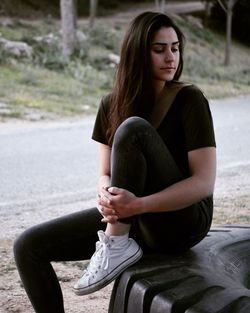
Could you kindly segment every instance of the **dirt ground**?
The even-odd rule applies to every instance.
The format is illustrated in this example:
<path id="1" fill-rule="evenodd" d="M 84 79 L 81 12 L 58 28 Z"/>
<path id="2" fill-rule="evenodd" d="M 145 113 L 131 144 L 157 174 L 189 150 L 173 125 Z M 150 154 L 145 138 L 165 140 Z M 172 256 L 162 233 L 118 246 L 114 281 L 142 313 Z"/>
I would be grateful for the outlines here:
<path id="1" fill-rule="evenodd" d="M 14 263 L 12 249 L 14 238 L 24 229 L 36 223 L 50 219 L 54 217 L 92 206 L 96 203 L 94 199 L 84 203 L 78 203 L 57 207 L 42 208 L 38 206 L 36 209 L 17 216 L 8 214 L 4 215 L 1 223 L 0 236 L 0 273 L 1 277 L 0 284 L 0 313 L 34 313 L 22 285 Z M 218 173 L 215 194 L 215 202 L 214 225 L 225 224 L 250 224 L 250 187 L 249 168 L 244 167 L 239 169 L 230 169 L 226 171 Z M 109 301 L 112 288 L 112 284 L 101 290 L 93 294 L 87 296 L 79 297 L 74 294 L 71 287 L 74 282 L 79 276 L 83 266 L 83 262 L 69 262 L 65 263 L 57 263 L 53 264 L 55 270 L 57 274 L 63 291 L 66 313 L 104 313 L 108 312 Z"/>

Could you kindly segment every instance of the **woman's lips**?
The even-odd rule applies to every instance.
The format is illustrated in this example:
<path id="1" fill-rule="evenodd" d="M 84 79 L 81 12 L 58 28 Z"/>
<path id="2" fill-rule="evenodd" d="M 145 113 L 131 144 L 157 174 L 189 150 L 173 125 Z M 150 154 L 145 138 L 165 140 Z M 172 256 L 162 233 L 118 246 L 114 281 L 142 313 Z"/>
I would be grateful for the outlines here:
<path id="1" fill-rule="evenodd" d="M 164 67 L 162 68 L 161 69 L 161 70 L 165 70 L 170 71 L 171 70 L 175 70 L 175 68 L 173 67 Z"/>

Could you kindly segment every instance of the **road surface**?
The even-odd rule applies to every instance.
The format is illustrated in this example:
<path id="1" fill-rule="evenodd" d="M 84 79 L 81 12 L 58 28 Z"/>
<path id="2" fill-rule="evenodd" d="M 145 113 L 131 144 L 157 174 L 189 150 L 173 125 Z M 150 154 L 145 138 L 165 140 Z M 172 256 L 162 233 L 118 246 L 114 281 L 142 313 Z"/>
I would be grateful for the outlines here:
<path id="1" fill-rule="evenodd" d="M 91 204 L 95 203 L 96 189 L 98 174 L 98 145 L 90 138 L 94 121 L 94 117 L 89 117 L 79 121 L 50 123 L 52 122 L 30 123 L 25 122 L 0 124 L 0 140 L 1 144 L 0 155 L 0 220 L 6 220 L 8 216 L 15 215 L 19 218 L 25 218 L 25 214 L 31 214 L 37 210 L 42 214 L 42 210 L 54 211 L 54 215 L 60 214 L 60 207 L 71 204 L 71 210 L 75 210 L 84 203 Z M 250 96 L 220 100 L 210 102 L 216 133 L 218 160 L 218 173 L 215 193 L 220 194 L 237 191 L 238 194 L 250 192 Z"/>

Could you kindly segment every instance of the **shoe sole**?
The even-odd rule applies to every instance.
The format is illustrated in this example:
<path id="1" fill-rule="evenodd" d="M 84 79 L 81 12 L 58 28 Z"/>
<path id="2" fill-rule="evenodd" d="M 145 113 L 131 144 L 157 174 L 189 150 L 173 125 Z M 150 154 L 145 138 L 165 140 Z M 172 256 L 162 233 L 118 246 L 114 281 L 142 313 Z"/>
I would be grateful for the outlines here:
<path id="1" fill-rule="evenodd" d="M 101 280 L 87 287 L 83 288 L 73 288 L 74 293 L 79 296 L 86 295 L 90 294 L 101 289 L 109 284 L 119 276 L 122 272 L 135 263 L 142 257 L 143 253 L 140 247 L 137 252 L 133 256 L 122 263 L 114 269 L 114 270 Z"/>

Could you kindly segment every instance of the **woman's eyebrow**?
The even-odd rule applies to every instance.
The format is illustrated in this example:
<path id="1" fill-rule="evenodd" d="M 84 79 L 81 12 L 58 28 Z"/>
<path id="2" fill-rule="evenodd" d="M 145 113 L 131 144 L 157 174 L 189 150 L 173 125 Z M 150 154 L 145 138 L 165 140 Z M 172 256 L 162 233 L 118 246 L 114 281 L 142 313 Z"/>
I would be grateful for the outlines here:
<path id="1" fill-rule="evenodd" d="M 153 42 L 152 45 L 164 45 L 162 46 L 171 45 L 175 45 L 179 44 L 179 41 L 175 41 L 177 42 L 168 43 L 164 42 Z"/>

